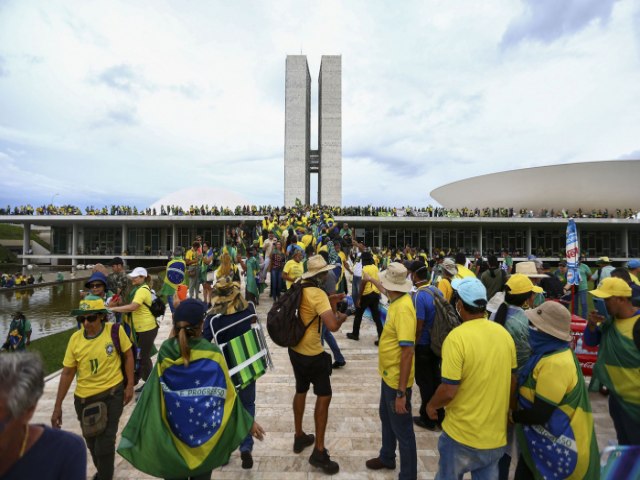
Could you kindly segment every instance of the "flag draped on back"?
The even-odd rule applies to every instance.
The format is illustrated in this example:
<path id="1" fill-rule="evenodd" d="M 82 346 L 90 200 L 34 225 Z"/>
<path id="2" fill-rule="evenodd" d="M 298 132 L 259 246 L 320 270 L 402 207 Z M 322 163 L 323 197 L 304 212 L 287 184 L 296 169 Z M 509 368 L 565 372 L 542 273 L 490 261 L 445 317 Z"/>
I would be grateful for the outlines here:
<path id="1" fill-rule="evenodd" d="M 516 433 L 523 458 L 537 479 L 569 479 L 573 480 L 592 479 L 596 480 L 600 477 L 599 452 L 595 435 L 593 418 L 586 385 L 578 362 L 574 353 L 573 357 L 578 377 L 577 385 L 562 400 L 549 419 L 544 425 L 516 425 Z M 517 397 L 521 407 L 532 409 L 536 385 L 531 372 L 523 385 L 527 398 L 521 394 Z"/>
<path id="2" fill-rule="evenodd" d="M 182 259 L 175 259 L 170 261 L 167 265 L 165 279 L 164 277 L 164 282 L 172 288 L 176 289 L 178 285 L 184 282 L 186 267 L 186 262 Z"/>
<path id="3" fill-rule="evenodd" d="M 199 475 L 226 463 L 230 455 L 247 435 L 253 423 L 253 419 L 239 401 L 228 373 L 223 355 L 217 347 L 202 339 L 190 339 L 191 359 L 189 366 L 185 367 L 179 348 L 178 341 L 174 338 L 164 342 L 158 355 L 157 363 L 129 420 L 123 431 L 118 452 L 136 468 L 150 475 L 165 478 L 178 478 Z"/>

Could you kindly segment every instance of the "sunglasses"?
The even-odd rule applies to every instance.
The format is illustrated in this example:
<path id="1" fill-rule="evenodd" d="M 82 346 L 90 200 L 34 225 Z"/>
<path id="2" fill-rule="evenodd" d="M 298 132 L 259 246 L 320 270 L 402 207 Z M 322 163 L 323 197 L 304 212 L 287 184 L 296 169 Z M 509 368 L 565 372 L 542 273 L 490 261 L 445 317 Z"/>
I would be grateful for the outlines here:
<path id="1" fill-rule="evenodd" d="M 102 283 L 93 283 L 88 285 L 88 288 L 92 289 L 93 288 L 97 288 L 104 287 L 104 284 Z"/>
<path id="2" fill-rule="evenodd" d="M 78 322 L 83 323 L 85 320 L 90 322 L 91 323 L 97 320 L 98 319 L 98 315 L 94 314 L 91 315 L 81 316 L 76 317 Z"/>

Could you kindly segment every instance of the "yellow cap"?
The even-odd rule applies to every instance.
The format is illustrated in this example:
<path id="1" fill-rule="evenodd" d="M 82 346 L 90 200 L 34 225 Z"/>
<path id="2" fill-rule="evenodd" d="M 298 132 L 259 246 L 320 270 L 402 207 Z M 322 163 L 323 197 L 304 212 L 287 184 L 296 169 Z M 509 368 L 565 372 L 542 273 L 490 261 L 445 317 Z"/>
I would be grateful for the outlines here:
<path id="1" fill-rule="evenodd" d="M 589 292 L 596 297 L 600 298 L 619 297 L 632 297 L 632 289 L 623 279 L 614 277 L 608 277 L 603 280 L 598 287 L 598 288 Z"/>
<path id="2" fill-rule="evenodd" d="M 517 273 L 510 276 L 509 280 L 506 283 L 510 290 L 510 293 L 516 295 L 530 292 L 539 293 L 543 293 L 544 291 L 542 288 L 535 285 L 532 282 L 526 275 Z"/>

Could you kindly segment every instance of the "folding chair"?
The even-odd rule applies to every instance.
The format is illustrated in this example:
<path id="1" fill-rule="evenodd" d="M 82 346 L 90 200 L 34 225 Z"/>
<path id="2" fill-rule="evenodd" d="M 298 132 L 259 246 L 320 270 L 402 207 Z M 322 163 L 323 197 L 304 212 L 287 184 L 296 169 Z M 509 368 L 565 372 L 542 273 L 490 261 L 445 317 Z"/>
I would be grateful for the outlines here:
<path id="1" fill-rule="evenodd" d="M 222 314 L 215 315 L 208 320 L 213 336 L 212 343 L 218 345 L 224 354 L 232 381 L 238 390 L 242 389 L 265 373 L 267 368 L 273 368 L 273 364 L 267 344 L 263 328 L 257 315 L 252 313 L 227 325 L 220 326 L 219 324 Z M 240 334 L 222 343 L 218 339 L 231 329 L 235 329 Z"/>
<path id="2" fill-rule="evenodd" d="M 601 469 L 601 480 L 607 480 L 630 479 L 640 479 L 640 446 L 607 446 L 602 452 L 600 461 Z"/>

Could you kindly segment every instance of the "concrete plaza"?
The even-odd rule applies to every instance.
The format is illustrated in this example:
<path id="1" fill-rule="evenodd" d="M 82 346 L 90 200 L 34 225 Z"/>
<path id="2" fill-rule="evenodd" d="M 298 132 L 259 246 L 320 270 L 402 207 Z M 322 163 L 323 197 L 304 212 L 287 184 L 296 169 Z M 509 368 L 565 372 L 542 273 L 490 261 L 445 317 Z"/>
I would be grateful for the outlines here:
<path id="1" fill-rule="evenodd" d="M 346 367 L 334 371 L 332 378 L 333 395 L 326 435 L 326 444 L 332 458 L 340 464 L 340 471 L 335 477 L 343 479 L 396 479 L 399 471 L 369 472 L 365 467 L 365 460 L 377 456 L 380 445 L 380 425 L 378 414 L 380 379 L 377 373 L 377 349 L 374 345 L 375 329 L 373 322 L 364 319 L 359 342 L 346 339 L 346 332 L 351 331 L 352 316 L 335 335 L 347 361 Z M 294 429 L 291 403 L 293 398 L 295 384 L 286 349 L 270 344 L 274 368 L 257 381 L 256 419 L 268 434 L 263 442 L 256 442 L 253 454 L 255 464 L 252 470 L 241 470 L 239 452 L 234 452 L 228 465 L 213 472 L 212 479 L 280 479 L 295 480 L 322 478 L 327 477 L 308 463 L 311 448 L 298 455 L 292 451 Z M 418 479 L 433 479 L 437 470 L 438 460 L 437 442 L 439 434 L 415 427 L 418 455 Z M 599 446 L 601 450 L 616 436 L 608 412 L 607 399 L 599 394 L 591 394 L 591 402 L 594 413 Z M 34 422 L 49 424 L 60 377 L 54 373 L 48 380 L 34 417 Z M 80 430 L 73 406 L 73 385 L 63 404 L 63 427 L 80 435 Z M 116 456 L 115 479 L 142 479 L 153 478 L 138 471 L 120 456 Z M 315 397 L 311 391 L 308 396 L 304 424 L 305 432 L 314 433 L 313 412 Z M 172 317 L 167 309 L 156 342 L 158 346 L 168 337 Z M 262 296 L 258 311 L 264 325 L 266 314 L 272 303 L 266 291 Z M 124 408 L 120 431 L 133 411 L 133 404 Z M 413 414 L 416 415 L 420 392 L 414 387 Z M 91 479 L 95 471 L 88 454 L 87 476 Z"/>

